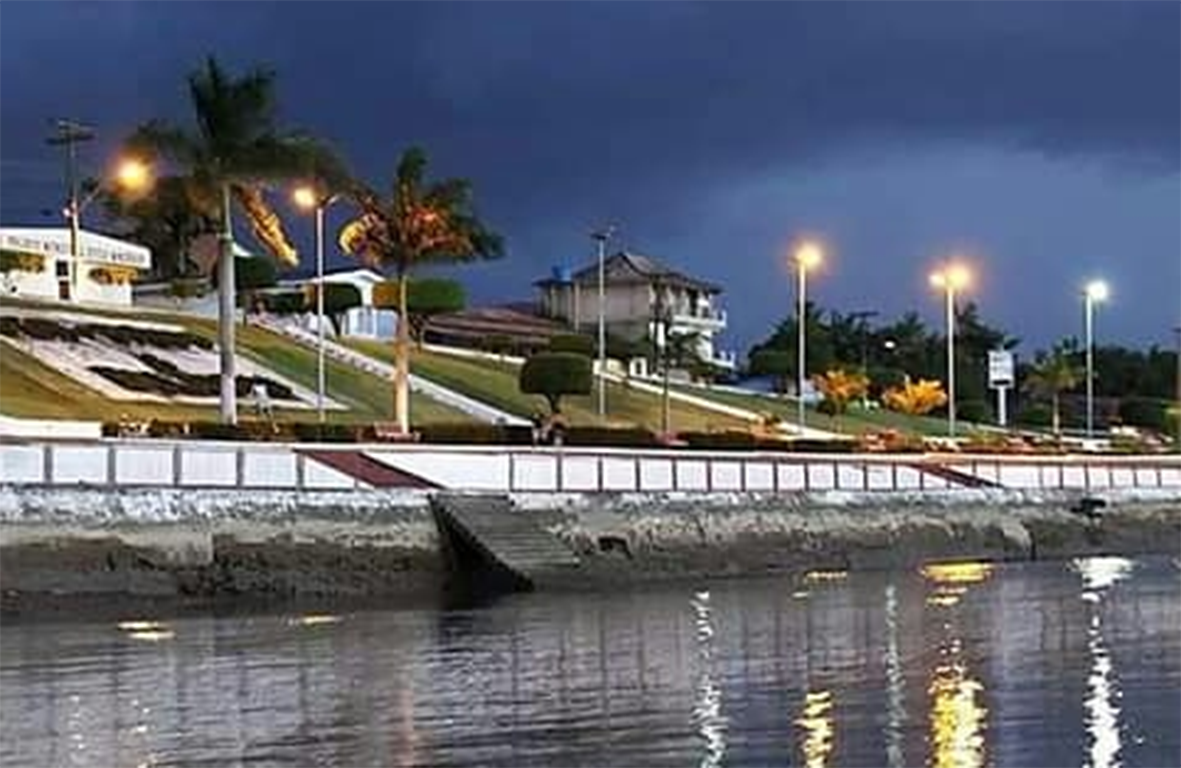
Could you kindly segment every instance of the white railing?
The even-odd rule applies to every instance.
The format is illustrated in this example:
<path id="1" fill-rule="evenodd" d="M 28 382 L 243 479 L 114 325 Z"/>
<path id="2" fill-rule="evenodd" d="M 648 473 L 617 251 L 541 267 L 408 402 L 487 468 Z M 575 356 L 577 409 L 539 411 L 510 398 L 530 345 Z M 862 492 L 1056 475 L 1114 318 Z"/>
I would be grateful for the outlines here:
<path id="1" fill-rule="evenodd" d="M 673 325 L 726 327 L 727 323 L 727 313 L 724 309 L 677 307 L 672 314 L 672 321 Z"/>
<path id="2" fill-rule="evenodd" d="M 1050 457 L 796 454 L 681 450 L 553 448 L 423 445 L 315 445 L 222 443 L 201 441 L 107 440 L 83 442 L 0 442 L 0 483 L 25 486 L 215 488 L 238 489 L 338 490 L 368 488 L 367 484 L 303 452 L 339 452 L 384 465 L 408 479 L 421 478 L 421 487 L 494 492 L 796 492 L 805 491 L 908 492 L 980 487 L 1038 490 L 1063 489 L 1085 492 L 1130 488 L 1181 489 L 1181 457 Z"/>

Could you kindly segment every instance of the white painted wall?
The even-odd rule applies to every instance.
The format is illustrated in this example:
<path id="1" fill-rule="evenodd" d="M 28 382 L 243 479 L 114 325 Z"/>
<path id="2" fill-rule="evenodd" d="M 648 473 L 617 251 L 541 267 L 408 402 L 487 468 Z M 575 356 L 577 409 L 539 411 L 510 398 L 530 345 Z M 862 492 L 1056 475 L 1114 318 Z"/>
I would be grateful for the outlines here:
<path id="1" fill-rule="evenodd" d="M 591 449 L 495 449 L 459 446 L 371 448 L 365 454 L 390 467 L 415 475 L 439 486 L 459 490 L 503 492 L 587 491 L 650 492 L 681 491 L 801 491 L 805 490 L 890 491 L 939 490 L 958 487 L 938 475 L 920 469 L 922 459 L 847 456 L 815 457 L 727 452 Z M 0 482 L 16 484 L 106 484 L 200 487 L 292 488 L 356 488 L 364 485 L 349 476 L 298 453 L 294 445 L 240 445 L 221 443 L 104 440 L 87 443 L 0 443 Z M 946 465 L 953 470 L 983 478 L 999 477 L 1004 487 L 1017 489 L 1062 488 L 1092 489 L 1181 488 L 1181 461 L 1167 456 L 1138 461 L 1086 462 L 1008 460 L 1002 458 L 970 460 L 958 459 Z"/>

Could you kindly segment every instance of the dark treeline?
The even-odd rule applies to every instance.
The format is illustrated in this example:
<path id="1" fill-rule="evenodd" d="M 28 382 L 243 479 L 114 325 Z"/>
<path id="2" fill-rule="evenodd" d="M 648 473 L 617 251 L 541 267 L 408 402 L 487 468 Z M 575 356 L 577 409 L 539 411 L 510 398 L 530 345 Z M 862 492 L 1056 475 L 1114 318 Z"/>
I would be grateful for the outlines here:
<path id="1" fill-rule="evenodd" d="M 958 309 L 955 342 L 957 404 L 964 419 L 991 420 L 995 397 L 987 382 L 988 351 L 1002 349 L 1013 351 L 1017 363 L 1016 414 L 1028 423 L 1050 423 L 1049 392 L 1044 384 L 1052 379 L 1051 390 L 1061 397 L 1063 425 L 1078 427 L 1084 422 L 1085 351 L 1079 339 L 1065 338 L 1050 348 L 1029 354 L 1016 351 L 1021 340 L 982 319 L 976 304 L 968 302 Z M 807 306 L 807 369 L 811 375 L 838 368 L 866 371 L 873 395 L 907 377 L 946 381 L 946 337 L 944 328 L 928 326 L 914 311 L 890 322 L 878 322 L 876 313 L 829 310 L 810 302 Z M 1154 345 L 1144 350 L 1104 343 L 1094 351 L 1096 409 L 1100 424 L 1125 423 L 1151 427 L 1163 426 L 1167 404 L 1176 396 L 1177 352 Z M 767 337 L 749 349 L 749 374 L 776 377 L 785 389 L 796 379 L 798 326 L 794 314 L 781 321 Z"/>

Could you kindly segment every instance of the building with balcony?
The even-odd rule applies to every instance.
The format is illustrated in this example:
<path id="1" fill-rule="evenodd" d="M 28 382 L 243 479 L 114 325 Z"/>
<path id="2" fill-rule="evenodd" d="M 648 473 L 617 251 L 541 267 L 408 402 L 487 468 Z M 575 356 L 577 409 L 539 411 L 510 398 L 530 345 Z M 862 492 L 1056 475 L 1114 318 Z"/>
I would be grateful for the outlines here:
<path id="1" fill-rule="evenodd" d="M 668 332 L 673 335 L 693 335 L 696 340 L 696 349 L 699 359 L 731 371 L 735 365 L 735 355 L 717 350 L 715 339 L 727 326 L 726 312 L 718 306 L 721 288 L 713 283 L 683 274 L 654 258 L 622 250 L 604 261 L 604 292 L 603 313 L 608 333 L 632 340 L 653 338 L 662 343 L 660 325 L 655 322 L 661 310 L 668 319 Z M 597 260 L 576 272 L 556 267 L 550 277 L 537 281 L 539 311 L 542 316 L 562 321 L 577 331 L 592 334 L 596 331 L 599 314 L 598 289 L 599 269 Z"/>

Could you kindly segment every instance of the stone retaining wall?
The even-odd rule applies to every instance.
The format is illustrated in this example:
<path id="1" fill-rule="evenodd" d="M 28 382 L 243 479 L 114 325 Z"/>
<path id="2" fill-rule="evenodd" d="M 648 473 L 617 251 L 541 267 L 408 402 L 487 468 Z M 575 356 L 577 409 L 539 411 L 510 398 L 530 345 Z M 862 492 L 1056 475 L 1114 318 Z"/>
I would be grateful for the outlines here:
<path id="1" fill-rule="evenodd" d="M 1047 559 L 1094 553 L 1181 553 L 1181 493 L 1167 489 L 1111 490 L 1102 495 L 1108 505 L 1097 522 L 1071 511 L 1081 497 L 1075 492 L 988 489 L 916 493 L 670 494 L 517 494 L 517 513 L 529 515 L 582 556 L 583 565 L 566 586 L 589 586 L 656 579 L 910 565 L 937 559 Z M 362 490 L 346 492 L 138 489 L 107 490 L 0 486 L 0 584 L 7 606 L 43 595 L 387 595 L 443 589 L 449 582 L 447 562 L 429 506 L 429 492 L 417 490 Z"/>

